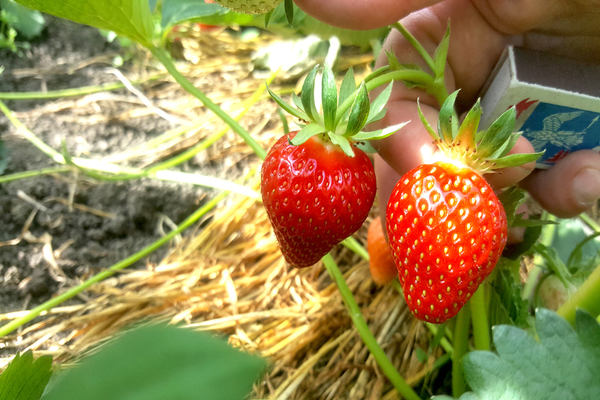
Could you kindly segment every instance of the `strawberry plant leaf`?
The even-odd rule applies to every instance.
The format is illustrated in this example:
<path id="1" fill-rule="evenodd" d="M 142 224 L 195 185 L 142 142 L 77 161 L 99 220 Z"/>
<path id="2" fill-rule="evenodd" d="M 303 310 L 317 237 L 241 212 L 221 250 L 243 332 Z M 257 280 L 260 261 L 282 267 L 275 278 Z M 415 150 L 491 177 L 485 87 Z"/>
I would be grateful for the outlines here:
<path id="1" fill-rule="evenodd" d="M 320 125 L 315 123 L 311 123 L 303 127 L 295 136 L 291 141 L 292 144 L 297 146 L 302 144 L 315 135 L 320 134 L 326 132 L 326 129 Z"/>
<path id="2" fill-rule="evenodd" d="M 524 330 L 513 326 L 501 325 L 493 328 L 493 336 L 496 353 L 485 351 L 475 351 L 466 355 L 462 362 L 466 379 L 473 392 L 482 399 L 515 400 L 541 399 L 550 400 L 584 400 L 600 398 L 600 325 L 590 314 L 581 310 L 577 311 L 575 328 L 555 313 L 544 309 L 538 309 L 536 313 L 535 326 L 539 342 L 531 335 Z"/>
<path id="3" fill-rule="evenodd" d="M 457 90 L 451 94 L 444 102 L 441 108 L 439 113 L 438 126 L 438 133 L 441 138 L 448 143 L 453 142 L 454 136 L 454 126 L 456 118 L 455 116 L 454 105 L 459 91 Z"/>
<path id="4" fill-rule="evenodd" d="M 436 49 L 434 53 L 434 67 L 435 67 L 433 72 L 437 80 L 438 79 L 443 79 L 444 75 L 449 44 L 450 34 L 450 23 L 448 23 L 446 32 L 442 40 Z"/>
<path id="5" fill-rule="evenodd" d="M 322 96 L 323 118 L 325 128 L 330 131 L 334 131 L 336 118 L 337 106 L 337 90 L 333 73 L 330 68 L 323 68 L 322 87 Z"/>
<path id="6" fill-rule="evenodd" d="M 63 0 L 59 1 L 53 0 L 17 0 L 17 2 L 31 9 L 83 24 L 112 31 L 119 35 L 124 36 L 145 46 L 151 45 L 154 26 L 148 0 Z"/>
<path id="7" fill-rule="evenodd" d="M 391 82 L 376 98 L 371 104 L 368 118 L 366 124 L 376 121 L 382 118 L 385 114 L 385 107 L 391 93 L 393 82 Z"/>
<path id="8" fill-rule="evenodd" d="M 498 198 L 502 204 L 506 214 L 508 227 L 511 228 L 514 220 L 516 211 L 519 206 L 525 201 L 525 191 L 515 186 L 513 186 L 503 191 L 503 192 L 498 195 Z"/>
<path id="9" fill-rule="evenodd" d="M 506 258 L 501 258 L 497 267 L 495 276 L 490 285 L 489 321 L 492 326 L 503 324 L 508 324 L 524 328 L 528 326 L 528 320 L 529 316 L 528 307 L 528 302 L 521 297 L 522 289 L 519 278 L 520 260 L 510 260 Z"/>
<path id="10" fill-rule="evenodd" d="M 43 400 L 104 400 L 108 399 L 131 400 L 172 400 L 179 399 L 242 400 L 250 392 L 252 385 L 265 369 L 265 361 L 259 358 L 232 348 L 223 340 L 211 335 L 169 326 L 147 326 L 127 332 L 105 346 L 98 352 L 82 360 L 78 366 L 64 371 L 58 376 L 55 385 L 44 395 Z"/>
<path id="11" fill-rule="evenodd" d="M 370 104 L 366 87 L 363 81 L 359 87 L 357 95 L 351 108 L 347 127 L 344 136 L 348 137 L 356 134 L 363 128 L 369 115 Z"/>
<path id="12" fill-rule="evenodd" d="M 352 66 L 347 72 L 343 79 L 339 92 L 338 103 L 338 107 L 356 91 L 356 82 Z"/>
<path id="13" fill-rule="evenodd" d="M 317 73 L 320 68 L 321 67 L 317 66 L 311 70 L 305 79 L 302 89 L 301 95 L 301 99 L 304 111 L 310 120 L 317 122 L 318 113 L 316 107 L 314 95 L 314 87 Z"/>
<path id="14" fill-rule="evenodd" d="M 196 0 L 163 0 L 161 8 L 161 27 L 162 29 L 189 21 L 210 24 L 216 24 L 229 25 L 233 24 L 242 25 L 251 23 L 253 20 L 253 16 L 247 14 L 234 12 L 216 3 L 208 3 Z"/>
<path id="15" fill-rule="evenodd" d="M 269 94 L 278 105 L 287 112 L 295 117 L 303 120 L 307 120 L 308 116 L 303 112 L 292 107 L 287 103 L 281 99 L 278 95 L 271 91 L 267 84 L 266 86 Z"/>
<path id="16" fill-rule="evenodd" d="M 52 374 L 52 356 L 41 356 L 34 361 L 32 352 L 30 350 L 22 354 L 18 352 L 6 369 L 0 376 L 0 400 L 39 400 Z"/>
<path id="17" fill-rule="evenodd" d="M 17 3 L 13 0 L 0 0 L 0 9 L 4 12 L 8 13 L 10 19 L 14 18 L 14 21 L 9 24 L 27 39 L 30 40 L 40 35 L 42 30 L 44 27 L 45 20 L 40 12 L 31 10 L 23 5 Z"/>

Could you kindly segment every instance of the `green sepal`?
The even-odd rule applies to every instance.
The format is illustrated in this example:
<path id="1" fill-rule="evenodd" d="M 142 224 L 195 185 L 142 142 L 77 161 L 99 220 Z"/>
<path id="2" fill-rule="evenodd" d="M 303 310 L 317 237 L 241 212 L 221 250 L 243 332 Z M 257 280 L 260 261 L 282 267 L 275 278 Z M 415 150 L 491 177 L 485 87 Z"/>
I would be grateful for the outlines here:
<path id="1" fill-rule="evenodd" d="M 481 139 L 478 149 L 478 157 L 489 157 L 497 151 L 508 140 L 514 129 L 516 121 L 516 115 L 515 108 L 511 107 L 493 122 Z"/>
<path id="2" fill-rule="evenodd" d="M 501 158 L 495 160 L 491 160 L 493 163 L 493 169 L 512 167 L 519 166 L 535 161 L 544 154 L 544 151 L 536 153 L 514 154 L 505 156 Z"/>
<path id="3" fill-rule="evenodd" d="M 321 67 L 317 65 L 311 70 L 305 79 L 303 85 L 301 94 L 301 98 L 304 110 L 309 120 L 314 121 L 318 121 L 318 113 L 316 107 L 314 93 L 314 88 L 316 77 L 318 71 Z"/>
<path id="4" fill-rule="evenodd" d="M 329 131 L 334 131 L 335 127 L 337 107 L 337 90 L 334 76 L 330 68 L 324 68 L 322 76 L 322 96 L 323 118 L 325 128 Z"/>
<path id="5" fill-rule="evenodd" d="M 393 84 L 393 80 L 377 97 L 372 103 L 370 107 L 369 115 L 367 119 L 367 124 L 371 123 L 380 119 L 384 116 L 386 111 L 385 106 L 387 103 L 391 93 Z"/>
<path id="6" fill-rule="evenodd" d="M 446 63 L 449 44 L 450 34 L 450 22 L 448 22 L 447 29 L 445 34 L 442 40 L 436 49 L 433 57 L 434 61 L 434 73 L 436 80 L 443 79 Z"/>
<path id="7" fill-rule="evenodd" d="M 304 107 L 300 98 L 296 93 L 292 93 L 292 101 L 296 107 L 300 110 L 305 113 Z"/>
<path id="8" fill-rule="evenodd" d="M 308 116 L 303 112 L 300 110 L 295 109 L 290 105 L 281 99 L 278 95 L 271 91 L 267 84 L 266 86 L 268 92 L 275 102 L 283 109 L 290 114 L 296 117 L 297 118 L 304 120 L 308 120 Z"/>
<path id="9" fill-rule="evenodd" d="M 285 135 L 288 135 L 290 131 L 289 129 L 289 125 L 286 117 L 284 113 L 283 112 L 281 107 L 278 107 L 277 112 L 278 110 L 278 114 L 282 123 L 283 129 Z"/>
<path id="10" fill-rule="evenodd" d="M 344 152 L 347 156 L 352 157 L 356 156 L 355 155 L 350 142 L 346 137 L 339 135 L 336 134 L 332 132 L 328 132 L 328 135 L 332 143 L 339 146 Z"/>
<path id="11" fill-rule="evenodd" d="M 421 70 L 421 68 L 415 64 L 404 64 L 399 62 L 393 51 L 386 51 L 386 55 L 388 62 L 389 68 L 391 71 L 410 70 Z"/>
<path id="12" fill-rule="evenodd" d="M 338 107 L 356 91 L 356 82 L 352 66 L 345 75 L 341 84 L 338 99 Z"/>
<path id="13" fill-rule="evenodd" d="M 284 7 L 286 19 L 291 28 L 294 24 L 294 5 L 293 0 L 284 0 Z"/>
<path id="14" fill-rule="evenodd" d="M 295 136 L 291 141 L 292 145 L 298 146 L 304 143 L 312 137 L 319 134 L 326 132 L 326 129 L 322 126 L 318 124 L 314 123 L 310 123 L 302 128 Z"/>
<path id="15" fill-rule="evenodd" d="M 369 141 L 359 141 L 354 143 L 354 146 L 364 152 L 369 153 L 376 153 L 379 151 L 373 147 Z"/>
<path id="16" fill-rule="evenodd" d="M 369 115 L 370 108 L 370 104 L 366 87 L 363 81 L 359 87 L 357 95 L 351 107 L 348 123 L 344 136 L 348 137 L 356 134 L 363 128 Z"/>
<path id="17" fill-rule="evenodd" d="M 440 140 L 439 136 L 431 126 L 423 114 L 421 109 L 419 100 L 417 98 L 417 102 L 419 117 L 426 130 L 434 142 Z"/>
<path id="18" fill-rule="evenodd" d="M 474 106 L 470 109 L 462 123 L 455 138 L 455 142 L 473 149 L 476 145 L 474 132 L 478 132 L 477 131 L 482 113 L 482 107 L 481 109 L 479 98 Z"/>
<path id="19" fill-rule="evenodd" d="M 492 159 L 497 159 L 505 156 L 515 145 L 521 135 L 521 132 L 515 132 L 517 133 L 512 133 L 508 140 L 493 154 L 489 157 Z"/>
<path id="20" fill-rule="evenodd" d="M 454 127 L 456 123 L 457 118 L 454 109 L 454 105 L 458 94 L 458 90 L 448 96 L 448 97 L 444 102 L 441 108 L 439 113 L 438 126 L 438 134 L 444 142 L 448 144 L 453 143 L 455 129 Z"/>
<path id="21" fill-rule="evenodd" d="M 267 12 L 264 16 L 264 28 L 267 29 L 268 27 L 268 25 L 275 9 L 271 9 L 271 10 Z"/>
<path id="22" fill-rule="evenodd" d="M 409 123 L 410 121 L 405 122 L 374 131 L 361 131 L 351 137 L 354 140 L 379 140 L 384 138 L 390 136 Z"/>

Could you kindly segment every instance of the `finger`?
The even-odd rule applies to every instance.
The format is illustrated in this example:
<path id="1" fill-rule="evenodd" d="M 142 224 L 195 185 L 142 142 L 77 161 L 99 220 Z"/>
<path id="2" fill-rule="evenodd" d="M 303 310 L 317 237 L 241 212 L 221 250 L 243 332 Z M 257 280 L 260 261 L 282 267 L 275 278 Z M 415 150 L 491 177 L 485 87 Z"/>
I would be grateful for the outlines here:
<path id="1" fill-rule="evenodd" d="M 343 28 L 359 30 L 363 30 L 379 28 L 396 22 L 412 12 L 432 5 L 440 2 L 441 0 L 331 0 L 325 1 L 321 0 L 295 0 L 295 4 L 305 12 L 315 18 L 328 24 Z"/>
<path id="2" fill-rule="evenodd" d="M 537 170 L 522 182 L 522 186 L 537 200 L 540 205 L 551 213 L 559 217 L 566 218 L 576 216 L 591 207 L 600 197 L 600 154 L 590 150 L 583 150 L 569 154 L 558 162 L 551 168 L 547 170 Z"/>

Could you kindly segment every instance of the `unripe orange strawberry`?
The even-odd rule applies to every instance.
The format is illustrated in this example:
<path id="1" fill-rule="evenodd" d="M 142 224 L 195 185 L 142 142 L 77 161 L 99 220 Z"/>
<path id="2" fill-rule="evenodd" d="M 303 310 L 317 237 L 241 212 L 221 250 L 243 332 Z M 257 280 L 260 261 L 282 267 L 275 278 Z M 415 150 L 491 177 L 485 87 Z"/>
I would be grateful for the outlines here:
<path id="1" fill-rule="evenodd" d="M 367 250 L 369 254 L 370 262 L 369 260 L 370 272 L 373 280 L 376 284 L 381 286 L 386 285 L 393 281 L 398 275 L 397 269 L 390 249 L 382 227 L 381 218 L 375 217 L 369 226 L 367 236 Z"/>

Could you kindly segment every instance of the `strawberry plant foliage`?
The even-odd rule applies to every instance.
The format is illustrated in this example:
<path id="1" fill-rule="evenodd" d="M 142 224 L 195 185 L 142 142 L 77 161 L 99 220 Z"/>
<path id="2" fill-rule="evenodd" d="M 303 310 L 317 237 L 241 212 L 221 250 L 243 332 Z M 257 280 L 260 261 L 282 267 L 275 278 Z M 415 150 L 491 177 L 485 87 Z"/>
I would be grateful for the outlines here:
<path id="1" fill-rule="evenodd" d="M 22 354 L 17 354 L 4 372 L 0 376 L 0 400 L 39 400 L 52 374 L 52 357 L 48 356 L 41 356 L 34 361 L 32 351 L 28 351 Z"/>

